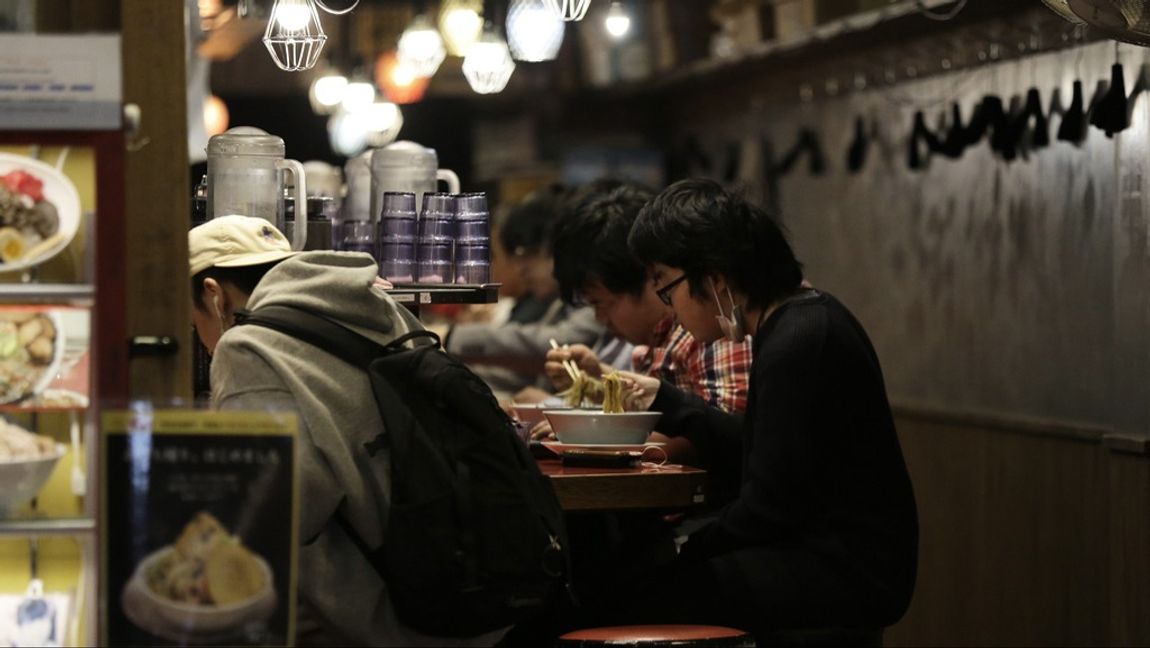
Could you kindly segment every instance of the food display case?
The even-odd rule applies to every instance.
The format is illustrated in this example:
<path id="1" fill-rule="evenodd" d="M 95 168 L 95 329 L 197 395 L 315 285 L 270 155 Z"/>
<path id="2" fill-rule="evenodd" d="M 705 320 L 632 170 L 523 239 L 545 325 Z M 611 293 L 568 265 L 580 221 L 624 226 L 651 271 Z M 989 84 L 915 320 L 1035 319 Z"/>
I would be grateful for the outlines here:
<path id="1" fill-rule="evenodd" d="M 123 262 L 124 138 L 122 131 L 0 131 L 0 645 L 95 645 L 98 636 L 99 478 L 97 467 L 99 408 L 106 403 L 120 403 L 127 397 L 127 347 Z"/>

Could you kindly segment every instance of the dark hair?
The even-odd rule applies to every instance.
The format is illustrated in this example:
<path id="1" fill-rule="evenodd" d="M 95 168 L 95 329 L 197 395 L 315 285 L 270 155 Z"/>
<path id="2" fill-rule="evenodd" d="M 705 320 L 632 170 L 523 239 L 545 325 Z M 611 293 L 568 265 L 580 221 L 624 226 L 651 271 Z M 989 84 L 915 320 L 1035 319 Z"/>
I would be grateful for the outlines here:
<path id="1" fill-rule="evenodd" d="M 509 210 L 505 219 L 501 223 L 500 240 L 507 253 L 513 256 L 518 249 L 529 254 L 543 250 L 550 237 L 552 227 L 562 208 L 567 191 L 566 186 L 556 183 L 535 190 Z"/>
<path id="2" fill-rule="evenodd" d="M 559 285 L 561 298 L 568 303 L 574 303 L 578 292 L 596 280 L 613 293 L 641 294 L 645 287 L 647 273 L 645 268 L 628 248 L 628 234 L 643 206 L 655 196 L 653 192 L 637 184 L 619 183 L 615 189 L 605 194 L 588 195 L 572 201 L 555 228 L 552 244 L 554 264 L 553 274 Z"/>
<path id="3" fill-rule="evenodd" d="M 796 258 L 780 225 L 763 209 L 747 202 L 741 195 L 729 192 L 713 181 L 702 179 L 689 179 L 677 182 L 663 191 L 642 210 L 631 231 L 628 240 L 631 251 L 646 265 L 658 263 L 682 269 L 687 274 L 692 293 L 697 296 L 710 295 L 703 289 L 702 278 L 714 274 L 724 274 L 734 287 L 748 296 L 749 307 L 758 308 L 770 305 L 798 288 L 802 280 L 802 265 Z"/>
<path id="4" fill-rule="evenodd" d="M 258 284 L 269 271 L 283 260 L 279 260 L 268 263 L 250 266 L 234 267 L 210 267 L 198 273 L 192 277 L 192 291 L 194 308 L 203 309 L 204 282 L 205 278 L 212 278 L 221 284 L 226 282 L 230 283 L 243 293 L 250 295 L 255 289 Z"/>

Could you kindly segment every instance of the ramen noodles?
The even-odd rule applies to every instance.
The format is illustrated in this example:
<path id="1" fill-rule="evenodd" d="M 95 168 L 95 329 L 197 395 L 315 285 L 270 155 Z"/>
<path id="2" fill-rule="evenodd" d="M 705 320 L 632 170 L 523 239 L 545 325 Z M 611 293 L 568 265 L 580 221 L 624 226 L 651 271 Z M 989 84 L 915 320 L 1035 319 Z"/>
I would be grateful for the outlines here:
<path id="1" fill-rule="evenodd" d="M 145 576 L 147 586 L 155 594 L 173 601 L 206 606 L 221 606 L 246 600 L 253 597 L 268 586 L 266 576 L 255 555 L 242 545 L 239 538 L 229 533 L 217 519 L 209 513 L 201 511 L 188 523 L 174 545 L 160 558 L 151 565 Z"/>
<path id="2" fill-rule="evenodd" d="M 624 385 L 622 379 L 617 372 L 609 372 L 604 376 L 603 383 L 603 413 L 620 413 L 624 412 L 623 396 L 623 389 Z"/>
<path id="3" fill-rule="evenodd" d="M 21 461 L 30 461 L 55 456 L 57 449 L 56 443 L 49 437 L 32 433 L 16 425 L 0 419 L 0 462 Z"/>
<path id="4" fill-rule="evenodd" d="M 581 370 L 575 376 L 572 386 L 557 395 L 563 397 L 566 404 L 571 407 L 580 407 L 586 400 L 596 400 L 601 396 L 603 388 L 603 382 L 591 377 Z"/>

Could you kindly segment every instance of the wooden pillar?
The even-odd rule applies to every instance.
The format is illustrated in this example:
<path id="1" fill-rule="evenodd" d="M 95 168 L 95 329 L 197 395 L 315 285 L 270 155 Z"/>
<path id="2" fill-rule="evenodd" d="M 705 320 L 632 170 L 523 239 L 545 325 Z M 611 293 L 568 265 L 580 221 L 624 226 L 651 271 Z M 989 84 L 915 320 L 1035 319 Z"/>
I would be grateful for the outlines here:
<path id="1" fill-rule="evenodd" d="M 131 392 L 133 397 L 154 399 L 158 405 L 174 397 L 191 398 L 191 328 L 189 279 L 187 273 L 187 232 L 190 222 L 189 167 L 187 142 L 185 2 L 173 0 L 121 0 L 123 49 L 124 103 L 138 105 L 142 113 L 140 130 L 130 143 L 126 167 L 127 277 L 128 330 L 130 336 L 172 336 L 180 347 L 176 355 L 139 357 L 131 361 Z"/>

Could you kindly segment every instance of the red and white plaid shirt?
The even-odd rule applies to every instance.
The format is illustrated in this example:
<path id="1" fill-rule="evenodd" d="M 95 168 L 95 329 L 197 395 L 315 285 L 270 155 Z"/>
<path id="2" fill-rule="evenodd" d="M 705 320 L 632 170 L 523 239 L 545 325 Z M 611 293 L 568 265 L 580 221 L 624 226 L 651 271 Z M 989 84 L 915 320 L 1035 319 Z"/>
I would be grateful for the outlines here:
<path id="1" fill-rule="evenodd" d="M 665 380 L 682 390 L 697 394 L 710 405 L 728 412 L 743 412 L 746 408 L 751 365 L 753 357 L 750 340 L 735 344 L 723 338 L 711 344 L 703 344 L 696 339 L 671 316 L 659 323 L 654 335 L 659 342 L 652 346 L 637 346 L 631 359 L 636 372 Z"/>

